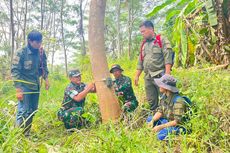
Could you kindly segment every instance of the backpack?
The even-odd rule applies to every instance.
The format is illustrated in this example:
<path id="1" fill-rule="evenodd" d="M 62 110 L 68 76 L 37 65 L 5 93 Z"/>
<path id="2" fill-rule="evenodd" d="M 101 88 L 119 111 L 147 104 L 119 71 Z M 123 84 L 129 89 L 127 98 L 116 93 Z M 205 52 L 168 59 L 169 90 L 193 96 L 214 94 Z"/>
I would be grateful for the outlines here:
<path id="1" fill-rule="evenodd" d="M 194 114 L 195 109 L 196 111 L 195 106 L 189 98 L 185 96 L 176 95 L 173 100 L 174 105 L 175 104 L 179 98 L 183 98 L 185 103 L 187 107 L 187 111 L 186 114 L 182 117 L 182 121 L 187 122 L 189 121 Z"/>
<path id="2" fill-rule="evenodd" d="M 161 35 L 159 34 L 155 36 L 157 37 L 156 38 L 153 43 L 154 45 L 158 44 L 158 45 L 162 50 L 162 44 Z M 142 62 L 144 57 L 143 56 L 144 44 L 146 43 L 146 39 L 144 39 L 141 44 L 140 53 L 140 59 Z M 175 52 L 173 50 L 172 59 L 172 67 L 174 63 Z"/>

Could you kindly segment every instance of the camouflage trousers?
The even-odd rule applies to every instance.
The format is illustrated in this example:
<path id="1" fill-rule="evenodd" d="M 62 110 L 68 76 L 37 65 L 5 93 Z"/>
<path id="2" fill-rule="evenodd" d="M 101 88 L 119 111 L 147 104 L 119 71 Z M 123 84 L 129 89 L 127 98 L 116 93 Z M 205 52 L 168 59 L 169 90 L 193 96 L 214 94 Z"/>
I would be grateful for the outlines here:
<path id="1" fill-rule="evenodd" d="M 84 123 L 84 119 L 81 115 L 83 114 L 83 110 L 82 107 L 75 107 L 65 110 L 62 108 L 59 110 L 57 115 L 59 120 L 64 122 L 64 125 L 66 129 L 76 128 L 80 128 L 82 127 Z"/>

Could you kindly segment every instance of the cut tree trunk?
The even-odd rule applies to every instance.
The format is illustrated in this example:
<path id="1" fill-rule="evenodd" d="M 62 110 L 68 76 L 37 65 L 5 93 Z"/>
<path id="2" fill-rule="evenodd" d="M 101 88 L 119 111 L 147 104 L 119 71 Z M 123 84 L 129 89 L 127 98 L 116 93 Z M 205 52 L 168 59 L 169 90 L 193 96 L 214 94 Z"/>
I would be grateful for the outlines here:
<path id="1" fill-rule="evenodd" d="M 106 0 L 93 0 L 90 4 L 89 28 L 89 43 L 90 57 L 92 68 L 94 78 L 97 91 L 97 93 L 99 100 L 100 110 L 102 117 L 102 122 L 105 123 L 111 120 L 116 121 L 120 116 L 121 110 L 116 96 L 113 88 L 108 88 L 104 81 L 103 80 L 110 77 L 105 51 L 104 29 L 104 20 L 105 12 Z"/>

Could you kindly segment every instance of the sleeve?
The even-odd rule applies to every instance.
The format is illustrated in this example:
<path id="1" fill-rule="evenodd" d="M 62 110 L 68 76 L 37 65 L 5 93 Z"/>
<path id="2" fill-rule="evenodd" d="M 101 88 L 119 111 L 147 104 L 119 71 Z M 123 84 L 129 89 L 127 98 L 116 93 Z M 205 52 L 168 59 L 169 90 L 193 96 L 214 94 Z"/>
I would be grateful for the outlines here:
<path id="1" fill-rule="evenodd" d="M 144 69 L 143 65 L 143 61 L 141 59 L 140 54 L 139 56 L 137 66 L 137 70 L 143 70 Z"/>
<path id="2" fill-rule="evenodd" d="M 183 99 L 178 99 L 178 100 L 174 105 L 173 109 L 174 119 L 178 121 L 179 124 L 182 120 L 182 118 L 185 113 L 185 103 Z"/>
<path id="3" fill-rule="evenodd" d="M 173 64 L 173 52 L 170 41 L 166 38 L 162 38 L 162 42 L 163 46 L 162 45 L 162 50 L 164 57 L 165 65 L 168 64 Z"/>
<path id="4" fill-rule="evenodd" d="M 11 70 L 11 76 L 14 82 L 14 86 L 17 88 L 21 88 L 22 86 L 22 82 L 19 81 L 22 80 L 21 75 L 22 68 L 23 66 L 22 61 L 23 63 L 23 57 L 22 50 L 20 50 L 16 52 L 13 58 Z"/>
<path id="5" fill-rule="evenodd" d="M 76 96 L 80 93 L 78 91 L 73 88 L 68 88 L 66 93 L 69 97 L 73 99 L 74 97 L 75 96 Z"/>
<path id="6" fill-rule="evenodd" d="M 42 60 L 43 58 L 43 65 L 44 73 L 43 78 L 44 80 L 48 78 L 49 71 L 48 70 L 47 61 L 47 57 L 45 52 L 44 50 L 43 56 Z"/>

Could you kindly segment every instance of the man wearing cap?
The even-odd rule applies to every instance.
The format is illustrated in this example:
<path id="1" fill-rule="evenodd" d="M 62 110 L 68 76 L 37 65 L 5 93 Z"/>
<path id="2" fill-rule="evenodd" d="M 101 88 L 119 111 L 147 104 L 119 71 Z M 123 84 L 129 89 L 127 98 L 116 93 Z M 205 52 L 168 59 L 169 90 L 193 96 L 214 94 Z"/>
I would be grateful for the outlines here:
<path id="1" fill-rule="evenodd" d="M 85 98 L 89 92 L 96 92 L 94 83 L 90 83 L 86 85 L 86 84 L 81 82 L 81 74 L 79 70 L 78 69 L 74 69 L 69 71 L 69 78 L 71 82 L 70 83 L 66 88 L 64 94 L 64 98 L 62 104 L 62 108 L 59 110 L 58 115 L 59 120 L 63 121 L 66 129 L 77 128 L 78 128 L 82 127 L 84 119 L 83 118 L 81 115 L 82 115 L 85 103 Z"/>
<path id="2" fill-rule="evenodd" d="M 27 39 L 28 42 L 26 46 L 16 52 L 12 62 L 11 74 L 16 90 L 16 96 L 18 100 L 18 106 L 16 118 L 16 126 L 24 128 L 24 133 L 26 136 L 29 135 L 33 118 L 34 115 L 38 107 L 39 96 L 40 90 L 40 83 L 39 78 L 42 77 L 45 81 L 45 87 L 48 91 L 49 86 L 48 75 L 47 60 L 46 55 L 43 49 L 41 49 L 42 39 L 42 35 L 39 31 L 33 30 L 28 34 Z"/>
<path id="3" fill-rule="evenodd" d="M 131 79 L 128 77 L 123 75 L 122 73 L 123 69 L 117 64 L 116 64 L 111 67 L 110 72 L 111 73 L 114 75 L 115 79 L 113 82 L 116 94 L 119 98 L 120 102 L 121 101 L 124 112 L 130 112 L 134 111 L 137 107 L 138 106 L 138 102 L 134 94 L 134 91 L 133 91 Z"/>
<path id="4" fill-rule="evenodd" d="M 164 140 L 169 134 L 173 133 L 178 134 L 181 132 L 186 132 L 186 129 L 181 126 L 184 122 L 184 117 L 186 113 L 188 110 L 188 106 L 187 106 L 184 98 L 183 98 L 179 95 L 179 91 L 176 87 L 176 79 L 171 76 L 172 75 L 165 74 L 165 75 L 158 79 L 154 79 L 156 83 L 159 87 L 160 91 L 162 94 L 162 96 L 160 100 L 159 106 L 157 109 L 157 111 L 153 117 L 149 116 L 147 120 L 148 124 L 148 126 L 152 128 L 153 126 L 153 131 L 158 133 L 158 139 L 160 140 Z"/>
<path id="5" fill-rule="evenodd" d="M 145 81 L 145 88 L 147 99 L 150 105 L 150 110 L 154 110 L 156 109 L 158 104 L 159 90 L 154 81 L 155 78 L 159 78 L 164 74 L 170 74 L 172 63 L 173 55 L 172 48 L 169 41 L 165 38 L 162 37 L 154 32 L 154 27 L 152 22 L 150 21 L 144 21 L 140 26 L 140 31 L 144 39 L 141 46 L 141 49 L 138 61 L 137 69 L 135 77 L 135 85 L 138 85 L 140 75 L 141 75 L 142 71 L 144 71 L 145 75 L 144 79 Z"/>

